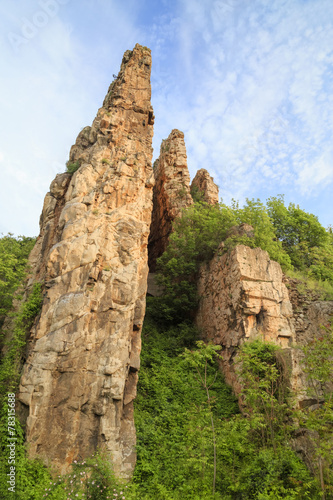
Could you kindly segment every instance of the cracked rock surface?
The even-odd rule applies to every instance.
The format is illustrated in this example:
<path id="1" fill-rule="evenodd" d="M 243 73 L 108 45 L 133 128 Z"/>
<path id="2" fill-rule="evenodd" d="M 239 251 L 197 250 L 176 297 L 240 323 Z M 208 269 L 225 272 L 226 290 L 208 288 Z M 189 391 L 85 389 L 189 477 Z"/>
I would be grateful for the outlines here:
<path id="1" fill-rule="evenodd" d="M 135 430 L 133 418 L 133 406 L 140 363 L 141 329 L 144 317 L 148 267 L 147 246 L 152 207 L 153 173 L 151 163 L 154 114 L 151 105 L 151 89 L 150 85 L 151 57 L 150 50 L 137 44 L 133 51 L 125 52 L 118 77 L 110 86 L 108 93 L 91 126 L 82 130 L 70 152 L 69 164 L 79 167 L 73 175 L 66 173 L 57 175 L 46 196 L 40 221 L 40 235 L 30 258 L 32 272 L 30 284 L 36 279 L 44 282 L 44 299 L 41 313 L 31 332 L 28 357 L 23 370 L 18 398 L 21 403 L 21 411 L 26 417 L 26 434 L 30 457 L 39 456 L 62 473 L 66 472 L 73 460 L 86 458 L 101 447 L 109 454 L 116 473 L 125 477 L 131 475 L 135 464 Z"/>

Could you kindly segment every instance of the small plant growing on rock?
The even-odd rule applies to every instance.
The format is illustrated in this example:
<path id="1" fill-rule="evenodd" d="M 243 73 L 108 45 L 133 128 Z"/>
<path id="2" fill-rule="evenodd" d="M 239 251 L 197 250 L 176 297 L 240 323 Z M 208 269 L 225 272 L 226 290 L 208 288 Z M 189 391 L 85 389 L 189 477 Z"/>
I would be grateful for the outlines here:
<path id="1" fill-rule="evenodd" d="M 178 196 L 183 199 L 184 198 L 186 197 L 187 193 L 187 189 L 184 187 L 178 191 Z"/>
<path id="2" fill-rule="evenodd" d="M 110 161 L 108 159 L 104 158 L 102 160 L 102 164 L 110 164 Z"/>
<path id="3" fill-rule="evenodd" d="M 78 170 L 80 166 L 80 162 L 79 161 L 73 162 L 68 161 L 66 164 L 66 171 L 71 174 L 73 174 Z"/>

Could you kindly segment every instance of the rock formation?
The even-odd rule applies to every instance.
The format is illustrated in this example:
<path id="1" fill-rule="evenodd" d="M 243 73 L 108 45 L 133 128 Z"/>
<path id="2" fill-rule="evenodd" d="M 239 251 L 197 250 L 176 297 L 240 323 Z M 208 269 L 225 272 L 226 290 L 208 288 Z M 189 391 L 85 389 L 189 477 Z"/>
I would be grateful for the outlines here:
<path id="1" fill-rule="evenodd" d="M 218 186 L 214 183 L 214 179 L 209 175 L 208 171 L 204 169 L 200 169 L 196 174 L 191 184 L 191 192 L 193 196 L 196 191 L 199 197 L 202 197 L 202 200 L 210 204 L 215 204 L 219 202 L 219 190 Z"/>
<path id="2" fill-rule="evenodd" d="M 150 272 L 155 271 L 156 260 L 165 251 L 172 228 L 172 222 L 180 215 L 183 208 L 190 206 L 193 202 L 190 192 L 190 178 L 187 166 L 187 158 L 184 138 L 184 134 L 178 130 L 173 130 L 167 139 L 162 142 L 160 152 L 160 157 L 154 164 L 154 168 L 155 184 L 153 198 L 153 209 L 152 220 L 149 239 L 149 268 Z"/>
<path id="3" fill-rule="evenodd" d="M 245 341 L 257 338 L 276 343 L 284 348 L 290 347 L 295 340 L 295 336 L 292 319 L 293 313 L 286 286 L 282 283 L 282 270 L 278 263 L 270 260 L 267 252 L 258 248 L 252 249 L 243 245 L 236 246 L 230 253 L 223 253 L 223 243 L 221 249 L 211 261 L 201 267 L 198 288 L 200 299 L 196 321 L 198 326 L 201 330 L 204 340 L 213 342 L 222 346 L 222 368 L 227 381 L 237 393 L 240 389 L 235 372 L 234 362 L 238 347 Z"/>
<path id="4" fill-rule="evenodd" d="M 321 300 L 321 294 L 313 290 L 307 289 L 304 286 L 299 280 L 284 276 L 283 280 L 287 288 L 293 310 L 293 318 L 295 330 L 295 342 L 297 347 L 301 347 L 307 345 L 317 338 L 322 336 L 325 328 L 330 328 L 333 317 L 333 301 L 329 301 Z M 293 350 L 295 376 L 297 373 L 296 387 L 301 394 L 299 401 L 301 407 L 308 407 L 318 402 L 313 396 L 313 387 L 309 387 L 304 372 L 303 374 L 302 365 L 303 354 L 301 350 L 297 348 Z M 325 387 L 316 387 L 317 392 L 320 394 Z M 332 387 L 328 388 L 331 392 Z M 298 290 L 303 287 L 302 291 Z"/>
<path id="5" fill-rule="evenodd" d="M 153 115 L 150 84 L 151 56 L 149 49 L 136 45 L 134 50 L 125 52 L 118 77 L 110 85 L 108 93 L 91 127 L 83 128 L 71 150 L 69 162 L 71 168 L 78 168 L 72 176 L 68 173 L 57 175 L 46 196 L 40 222 L 41 232 L 30 259 L 32 270 L 31 282 L 35 279 L 44 282 L 44 299 L 41 313 L 31 333 L 29 355 L 23 370 L 18 398 L 26 415 L 26 433 L 30 457 L 39 456 L 63 473 L 75 459 L 84 459 L 100 447 L 106 450 L 117 474 L 128 476 L 133 470 L 135 462 L 135 431 L 133 419 L 133 400 L 136 394 L 137 374 L 140 363 L 141 329 L 145 311 L 145 300 L 147 284 L 147 245 L 152 207 L 153 170 L 151 165 L 152 155 Z"/>

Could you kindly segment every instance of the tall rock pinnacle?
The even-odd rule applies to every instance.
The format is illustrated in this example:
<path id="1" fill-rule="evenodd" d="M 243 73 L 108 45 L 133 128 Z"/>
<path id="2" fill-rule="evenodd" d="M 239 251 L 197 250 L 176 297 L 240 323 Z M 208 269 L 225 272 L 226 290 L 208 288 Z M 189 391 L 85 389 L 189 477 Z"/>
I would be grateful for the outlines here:
<path id="1" fill-rule="evenodd" d="M 155 185 L 153 199 L 153 211 L 151 227 L 149 239 L 149 267 L 150 271 L 155 271 L 156 259 L 161 256 L 167 246 L 172 227 L 172 222 L 180 215 L 183 208 L 190 206 L 193 202 L 190 192 L 190 177 L 187 165 L 187 158 L 183 132 L 174 129 L 166 140 L 162 141 L 159 158 L 154 165 Z"/>
<path id="2" fill-rule="evenodd" d="M 94 453 L 97 448 L 104 448 L 118 475 L 129 476 L 133 470 L 135 462 L 135 430 L 133 418 L 133 400 L 136 396 L 137 374 L 140 362 L 141 331 L 145 310 L 145 299 L 147 283 L 147 245 L 152 207 L 153 173 L 151 163 L 152 157 L 153 115 L 150 84 L 151 56 L 149 49 L 136 44 L 134 50 L 125 52 L 118 77 L 110 86 L 108 93 L 92 125 L 82 130 L 70 152 L 69 167 L 77 171 L 72 175 L 68 173 L 57 175 L 46 196 L 40 222 L 41 232 L 31 256 L 32 278 L 44 282 L 44 299 L 41 313 L 32 330 L 28 357 L 23 370 L 18 398 L 21 403 L 21 413 L 26 416 L 26 433 L 30 456 L 39 456 L 62 472 L 66 472 L 73 460 L 82 459 Z"/>
<path id="3" fill-rule="evenodd" d="M 214 183 L 214 179 L 210 175 L 206 169 L 200 169 L 196 174 L 191 184 L 191 191 L 193 194 L 193 190 L 197 190 L 199 196 L 201 196 L 203 201 L 213 205 L 219 203 L 219 190 L 218 186 Z"/>

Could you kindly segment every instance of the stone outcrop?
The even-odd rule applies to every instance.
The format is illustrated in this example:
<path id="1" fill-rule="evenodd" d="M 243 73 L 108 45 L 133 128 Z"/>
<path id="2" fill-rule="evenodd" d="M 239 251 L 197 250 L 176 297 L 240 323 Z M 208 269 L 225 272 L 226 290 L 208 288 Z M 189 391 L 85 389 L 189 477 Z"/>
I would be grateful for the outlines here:
<path id="1" fill-rule="evenodd" d="M 202 333 L 203 339 L 222 346 L 222 369 L 228 382 L 238 394 L 240 388 L 235 371 L 234 363 L 238 348 L 246 341 L 258 338 L 278 344 L 283 348 L 289 348 L 295 340 L 292 305 L 289 300 L 287 288 L 282 281 L 282 271 L 279 264 L 270 260 L 267 252 L 258 248 L 252 249 L 243 245 L 239 245 L 229 252 L 223 254 L 223 243 L 220 250 L 210 262 L 201 267 L 198 288 L 200 299 L 196 322 Z"/>
<path id="2" fill-rule="evenodd" d="M 309 386 L 302 368 L 303 352 L 298 348 L 308 344 L 321 337 L 327 328 L 330 328 L 333 317 L 333 301 L 321 300 L 321 293 L 315 290 L 307 289 L 303 283 L 296 279 L 284 275 L 283 280 L 287 288 L 293 310 L 293 316 L 295 331 L 295 340 L 297 348 L 293 350 L 295 371 L 297 374 L 297 388 L 301 395 L 299 402 L 301 407 L 309 407 L 317 403 L 317 398 L 313 391 L 313 387 Z M 317 394 L 323 394 L 325 390 L 332 391 L 332 383 L 329 387 L 319 386 L 316 387 Z"/>
<path id="3" fill-rule="evenodd" d="M 79 169 L 72 175 L 68 173 L 57 175 L 46 196 L 40 222 L 41 232 L 30 259 L 32 270 L 31 283 L 35 278 L 44 282 L 44 299 L 41 313 L 32 330 L 29 342 L 29 355 L 23 370 L 18 398 L 26 415 L 26 434 L 30 457 L 39 456 L 61 472 L 66 472 L 73 460 L 86 458 L 100 446 L 107 452 L 117 474 L 128 477 L 133 470 L 135 462 L 135 430 L 133 418 L 133 407 L 140 361 L 141 331 L 145 310 L 145 300 L 147 285 L 147 246 L 152 207 L 153 170 L 151 164 L 152 157 L 153 115 L 150 84 L 151 58 L 150 50 L 137 44 L 133 50 L 125 53 L 118 76 L 111 84 L 107 95 L 92 125 L 82 130 L 70 152 L 69 164 Z"/>
<path id="4" fill-rule="evenodd" d="M 172 227 L 172 222 L 180 215 L 183 208 L 190 206 L 193 202 L 190 192 L 190 178 L 187 163 L 187 157 L 184 139 L 184 135 L 181 131 L 174 129 L 166 140 L 162 141 L 159 158 L 154 164 L 154 168 L 155 184 L 153 198 L 153 209 L 152 220 L 149 239 L 149 270 L 154 272 L 156 264 L 156 259 L 161 256 L 167 246 L 168 240 Z"/>
<path id="5" fill-rule="evenodd" d="M 210 175 L 207 170 L 203 169 L 197 170 L 197 172 L 191 184 L 191 191 L 194 197 L 195 191 L 199 197 L 204 201 L 208 203 L 213 205 L 219 203 L 219 190 L 218 186 L 214 183 L 214 179 Z"/>
<path id="6" fill-rule="evenodd" d="M 301 346 L 306 345 L 323 332 L 322 327 L 329 328 L 333 317 L 333 301 L 326 301 L 321 299 L 321 295 L 318 291 L 307 289 L 301 281 L 284 275 L 283 280 L 288 290 L 288 292 L 293 309 L 293 315 L 295 322 L 296 343 Z"/>
<path id="7" fill-rule="evenodd" d="M 226 235 L 226 238 L 238 238 L 242 237 L 253 238 L 255 237 L 254 232 L 254 228 L 250 225 L 246 223 L 240 223 L 242 224 L 236 226 L 232 226 L 228 231 Z"/>

